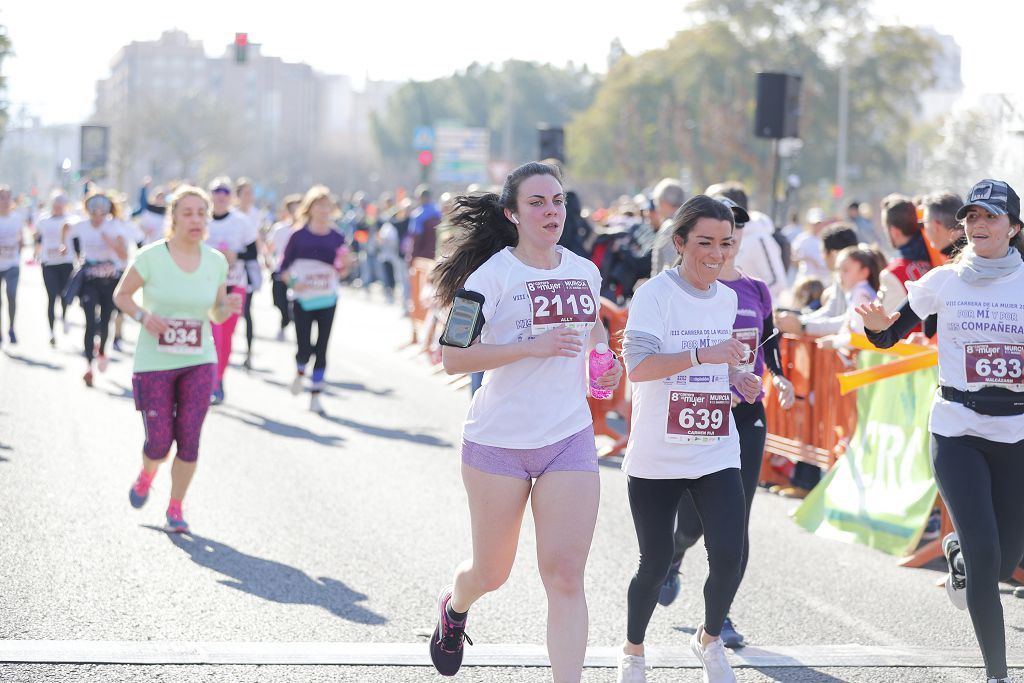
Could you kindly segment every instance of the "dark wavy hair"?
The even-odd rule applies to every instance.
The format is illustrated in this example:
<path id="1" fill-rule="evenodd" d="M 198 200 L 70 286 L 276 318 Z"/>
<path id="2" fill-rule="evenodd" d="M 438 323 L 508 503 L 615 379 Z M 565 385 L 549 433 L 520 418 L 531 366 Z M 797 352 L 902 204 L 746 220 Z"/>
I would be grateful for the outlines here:
<path id="1" fill-rule="evenodd" d="M 518 232 L 515 225 L 506 217 L 504 210 L 517 211 L 517 198 L 519 186 L 528 178 L 538 175 L 551 175 L 562 185 L 562 179 L 556 166 L 539 162 L 529 162 L 518 167 L 507 176 L 500 195 L 493 193 L 484 193 L 460 195 L 454 199 L 450 215 L 450 222 L 456 229 L 456 234 L 447 244 L 444 255 L 434 269 L 433 278 L 436 285 L 436 295 L 441 304 L 448 305 L 453 301 L 455 294 L 469 276 L 473 272 L 496 253 L 509 246 L 515 247 L 518 243 Z"/>

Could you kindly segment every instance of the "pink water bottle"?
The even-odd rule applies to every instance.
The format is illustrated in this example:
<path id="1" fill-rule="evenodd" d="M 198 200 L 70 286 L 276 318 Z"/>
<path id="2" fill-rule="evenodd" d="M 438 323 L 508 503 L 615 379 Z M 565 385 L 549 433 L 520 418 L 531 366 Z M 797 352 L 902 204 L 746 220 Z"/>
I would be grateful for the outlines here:
<path id="1" fill-rule="evenodd" d="M 604 400 L 610 399 L 613 393 L 612 390 L 597 387 L 596 381 L 616 364 L 614 355 L 606 344 L 602 343 L 598 343 L 593 350 L 590 351 L 589 358 L 590 393 L 595 399 Z"/>

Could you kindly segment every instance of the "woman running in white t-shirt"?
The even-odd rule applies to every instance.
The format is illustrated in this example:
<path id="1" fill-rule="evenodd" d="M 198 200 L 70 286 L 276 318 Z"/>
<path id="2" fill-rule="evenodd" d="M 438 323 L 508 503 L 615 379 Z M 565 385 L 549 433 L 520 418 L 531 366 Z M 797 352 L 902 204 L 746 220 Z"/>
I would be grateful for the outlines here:
<path id="1" fill-rule="evenodd" d="M 1020 297 L 1024 281 L 1024 244 L 1019 197 L 1009 185 L 999 180 L 983 180 L 976 184 L 955 218 L 965 224 L 968 245 L 954 261 L 930 271 L 919 280 L 907 283 L 908 301 L 891 316 L 877 302 L 858 306 L 869 339 L 880 349 L 892 346 L 930 315 L 937 315 L 939 385 L 930 416 L 934 476 L 956 530 L 944 539 L 943 548 L 949 568 L 946 588 L 954 605 L 969 611 L 990 682 L 1007 681 L 1005 628 L 998 582 L 1011 576 L 1024 554 L 1024 507 L 1019 500 L 1024 486 L 1024 298 Z"/>
<path id="2" fill-rule="evenodd" d="M 20 255 L 23 238 L 23 229 L 26 223 L 25 214 L 15 207 L 10 188 L 5 185 L 0 185 L 0 287 L 5 288 L 8 307 L 8 338 L 11 344 L 18 343 L 15 329 L 16 301 L 20 270 Z M 0 317 L 2 317 L 2 304 L 0 304 Z"/>
<path id="3" fill-rule="evenodd" d="M 78 296 L 86 318 L 84 348 L 87 368 L 82 381 L 92 387 L 94 359 L 100 372 L 105 372 L 108 364 L 106 349 L 111 318 L 116 310 L 113 300 L 114 291 L 123 271 L 127 257 L 127 229 L 120 219 L 120 209 L 109 194 L 95 191 L 85 198 L 84 206 L 89 217 L 62 229 L 62 245 L 66 253 L 71 251 L 74 240 L 78 240 L 81 284 Z"/>
<path id="4" fill-rule="evenodd" d="M 548 598 L 547 645 L 554 680 L 560 683 L 580 681 L 588 634 L 588 616 L 583 577 L 598 512 L 599 478 L 591 414 L 587 404 L 587 351 L 608 339 L 603 325 L 598 324 L 600 275 L 594 264 L 557 245 L 566 217 L 564 190 L 556 167 L 540 163 L 526 163 L 507 176 L 501 195 L 490 193 L 461 196 L 453 203 L 452 222 L 459 232 L 434 273 L 440 304 L 450 306 L 456 297 L 482 302 L 483 325 L 478 338 L 464 337 L 464 346 L 443 346 L 443 364 L 449 373 L 485 372 L 482 388 L 475 393 L 463 431 L 462 472 L 469 503 L 472 532 L 472 556 L 457 567 L 453 586 L 442 590 L 438 602 L 438 623 L 430 643 L 431 660 L 442 675 L 454 675 L 461 665 L 467 612 L 479 598 L 503 585 L 512 568 L 525 508 L 532 501 L 540 573 Z M 622 374 L 617 363 L 597 381 L 600 387 L 615 388 Z"/>
<path id="5" fill-rule="evenodd" d="M 41 263 L 42 274 L 47 295 L 47 314 L 50 334 L 49 340 L 51 347 L 56 345 L 55 335 L 56 307 L 57 300 L 61 302 L 63 327 L 64 334 L 68 333 L 67 303 L 62 295 L 72 275 L 74 257 L 72 253 L 62 247 L 62 238 L 65 226 L 77 220 L 67 214 L 66 209 L 68 201 L 67 195 L 58 190 L 52 194 L 50 213 L 39 220 L 35 226 L 37 260 Z"/>
<path id="6" fill-rule="evenodd" d="M 641 560 L 627 592 L 627 638 L 620 656 L 618 682 L 645 683 L 644 638 L 674 555 L 674 531 L 680 499 L 689 492 L 702 522 L 710 570 L 704 589 L 706 617 L 689 644 L 703 666 L 705 683 L 730 683 L 736 680 L 728 663 L 720 633 L 740 582 L 746 512 L 738 433 L 731 420 L 732 386 L 751 404 L 762 390 L 759 376 L 734 368 L 746 358 L 748 348 L 732 336 L 737 313 L 737 294 L 717 280 L 733 247 L 734 215 L 729 205 L 699 194 L 680 206 L 671 225 L 673 243 L 681 258 L 679 265 L 652 278 L 638 289 L 632 301 L 624 339 L 623 355 L 632 385 L 632 425 L 623 463 Z"/>

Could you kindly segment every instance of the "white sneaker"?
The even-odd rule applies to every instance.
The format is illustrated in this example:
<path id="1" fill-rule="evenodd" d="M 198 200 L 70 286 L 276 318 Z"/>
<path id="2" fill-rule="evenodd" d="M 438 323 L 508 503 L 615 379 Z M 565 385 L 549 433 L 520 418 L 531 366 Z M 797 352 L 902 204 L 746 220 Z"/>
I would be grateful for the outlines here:
<path id="1" fill-rule="evenodd" d="M 967 610 L 966 588 L 967 576 L 958 570 L 955 559 L 961 552 L 957 534 L 954 532 L 949 534 L 943 539 L 942 546 L 943 554 L 948 564 L 948 572 L 945 583 L 947 594 L 953 606 L 960 610 Z"/>
<path id="2" fill-rule="evenodd" d="M 701 663 L 703 670 L 702 683 L 738 683 L 736 678 L 727 659 L 725 648 L 721 638 L 717 638 L 704 647 L 701 643 L 701 635 L 704 631 L 702 625 L 690 639 L 690 649 Z"/>
<path id="3" fill-rule="evenodd" d="M 645 659 L 643 656 L 639 656 L 627 655 L 620 652 L 618 662 L 618 670 L 617 683 L 647 683 Z"/>
<path id="4" fill-rule="evenodd" d="M 310 401 L 310 410 L 315 413 L 322 415 L 326 413 L 325 412 L 320 402 L 320 398 L 318 393 L 312 393 Z"/>
<path id="5" fill-rule="evenodd" d="M 297 374 L 291 383 L 289 388 L 292 395 L 299 395 L 303 390 L 304 375 Z"/>

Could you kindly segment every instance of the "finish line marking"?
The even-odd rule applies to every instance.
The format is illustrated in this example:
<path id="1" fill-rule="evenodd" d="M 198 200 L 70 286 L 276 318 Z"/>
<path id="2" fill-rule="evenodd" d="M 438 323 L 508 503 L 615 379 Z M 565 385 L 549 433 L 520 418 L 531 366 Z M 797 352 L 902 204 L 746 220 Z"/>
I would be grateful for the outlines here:
<path id="1" fill-rule="evenodd" d="M 9 663 L 180 665 L 292 665 L 431 666 L 427 643 L 240 642 L 0 640 L 0 662 Z M 983 666 L 979 651 L 968 648 L 883 647 L 849 644 L 843 645 L 748 647 L 728 654 L 733 667 L 862 667 L 979 668 Z M 548 667 L 549 663 L 544 645 L 482 644 L 466 648 L 464 667 Z M 654 667 L 699 668 L 699 664 L 687 648 L 648 646 L 647 664 Z M 592 668 L 613 668 L 617 666 L 618 647 L 592 647 L 587 650 L 585 666 Z M 1010 657 L 1010 667 L 1024 667 L 1024 656 Z"/>

